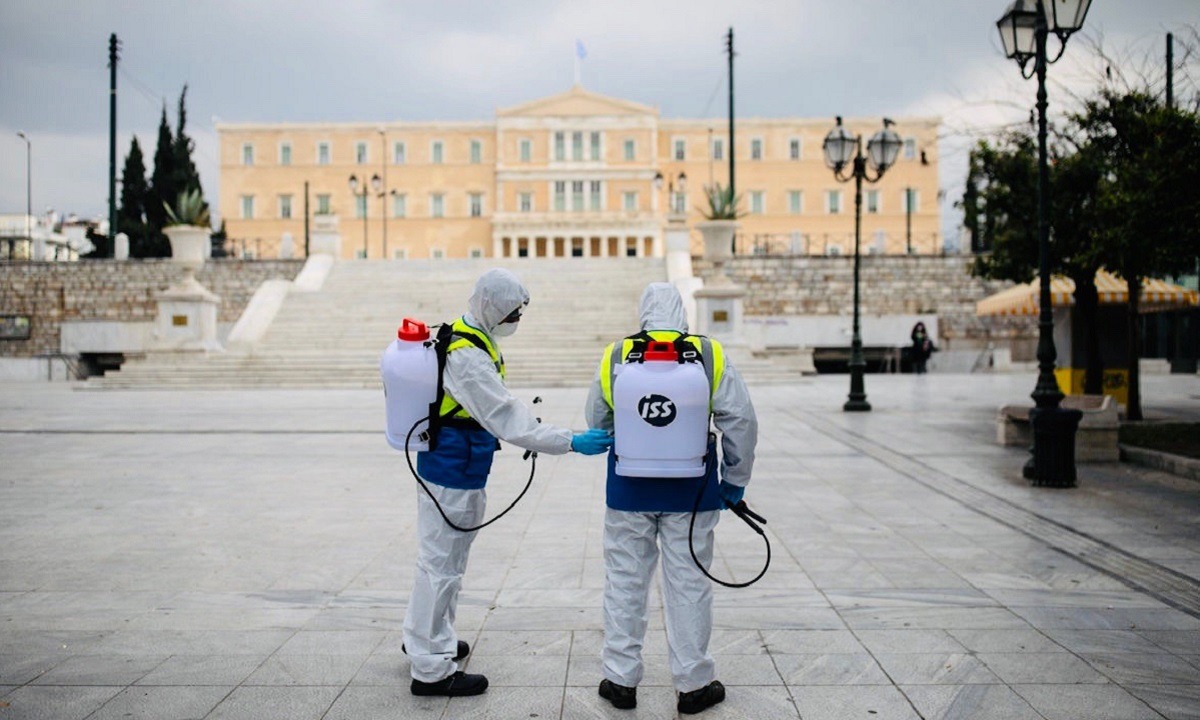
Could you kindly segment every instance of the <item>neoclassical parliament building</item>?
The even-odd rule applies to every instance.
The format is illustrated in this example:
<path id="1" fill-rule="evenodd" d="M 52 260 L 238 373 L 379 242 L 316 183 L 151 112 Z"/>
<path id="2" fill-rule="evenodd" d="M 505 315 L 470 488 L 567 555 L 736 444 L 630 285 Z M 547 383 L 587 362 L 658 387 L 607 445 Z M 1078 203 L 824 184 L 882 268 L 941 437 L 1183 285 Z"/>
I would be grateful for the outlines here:
<path id="1" fill-rule="evenodd" d="M 669 220 L 703 221 L 704 187 L 715 181 L 727 186 L 729 171 L 728 122 L 724 119 L 666 119 L 654 107 L 601 95 L 577 86 L 566 92 L 497 111 L 494 121 L 220 124 L 220 207 L 229 237 L 272 257 L 287 233 L 303 255 L 306 203 L 311 223 L 338 229 L 342 257 L 398 260 L 483 257 L 661 256 L 664 230 Z M 736 251 L 825 255 L 853 253 L 854 184 L 838 182 L 823 160 L 822 141 L 835 122 L 830 118 L 736 119 L 735 179 L 743 213 Z M 926 254 L 940 251 L 938 192 L 938 118 L 897 117 L 894 128 L 905 142 L 896 164 L 879 183 L 864 185 L 861 234 L 863 253 Z M 881 127 L 881 118 L 847 119 L 846 127 L 867 139 Z M 700 248 L 699 233 L 693 232 L 695 250 Z"/>

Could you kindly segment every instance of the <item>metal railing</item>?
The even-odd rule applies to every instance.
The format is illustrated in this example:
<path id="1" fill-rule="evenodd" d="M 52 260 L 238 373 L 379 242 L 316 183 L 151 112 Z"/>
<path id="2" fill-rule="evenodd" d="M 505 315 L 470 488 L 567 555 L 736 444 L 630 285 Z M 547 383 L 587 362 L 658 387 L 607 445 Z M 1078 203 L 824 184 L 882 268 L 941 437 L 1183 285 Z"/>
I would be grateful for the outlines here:
<path id="1" fill-rule="evenodd" d="M 854 234 L 789 232 L 791 233 L 738 233 L 734 239 L 734 254 L 741 256 L 762 256 L 781 257 L 804 256 L 854 256 Z M 896 252 L 897 237 L 885 235 L 863 236 L 859 250 L 864 256 L 883 255 L 943 256 L 947 254 L 941 244 L 937 233 L 912 236 L 913 252 Z M 932 253 L 918 250 L 931 245 L 937 249 Z M 898 240 L 902 247 L 907 245 L 907 240 L 903 236 Z"/>

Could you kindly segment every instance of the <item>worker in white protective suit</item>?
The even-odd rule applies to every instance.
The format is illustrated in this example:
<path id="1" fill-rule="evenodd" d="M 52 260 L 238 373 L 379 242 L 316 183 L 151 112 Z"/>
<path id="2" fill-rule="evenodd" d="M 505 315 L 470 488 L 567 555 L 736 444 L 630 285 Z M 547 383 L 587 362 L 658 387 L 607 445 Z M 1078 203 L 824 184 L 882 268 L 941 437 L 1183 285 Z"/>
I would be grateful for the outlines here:
<path id="1" fill-rule="evenodd" d="M 598 693 L 621 710 L 636 707 L 636 689 L 643 677 L 642 651 L 647 622 L 648 595 L 656 563 L 661 555 L 669 658 L 680 713 L 697 713 L 724 700 L 726 690 L 716 678 L 715 663 L 708 647 L 712 628 L 712 591 L 710 582 L 695 564 L 689 550 L 689 525 L 697 496 L 703 491 L 693 533 L 696 556 L 707 570 L 713 558 L 714 531 L 725 501 L 736 505 L 751 477 L 757 434 L 757 418 L 746 386 L 717 341 L 688 334 L 686 315 L 679 292 L 669 283 L 652 283 L 645 289 L 640 302 L 641 333 L 606 347 L 587 401 L 586 414 L 591 428 L 613 429 L 613 385 L 620 382 L 616 369 L 637 345 L 651 340 L 676 342 L 681 338 L 699 351 L 709 381 L 712 423 L 721 434 L 720 483 L 717 478 L 716 443 L 710 441 L 705 474 L 695 478 L 661 478 L 627 477 L 618 475 L 612 450 L 609 455 L 604 533 L 605 564 L 603 674 Z"/>
<path id="2" fill-rule="evenodd" d="M 596 429 L 581 433 L 537 421 L 529 407 L 510 394 L 504 384 L 505 367 L 495 339 L 513 334 L 531 297 L 515 275 L 505 269 L 493 269 L 480 276 L 468 304 L 469 312 L 453 322 L 443 378 L 444 395 L 435 443 L 430 451 L 418 453 L 418 472 L 450 520 L 462 527 L 478 526 L 484 515 L 486 499 L 485 486 L 499 439 L 539 453 L 562 454 L 573 451 L 591 455 L 603 453 L 612 443 L 610 434 Z M 458 594 L 475 532 L 464 533 L 447 526 L 430 497 L 421 491 L 418 502 L 418 552 L 414 584 L 404 623 L 404 648 L 411 661 L 412 694 L 462 696 L 484 693 L 489 683 L 484 675 L 461 672 L 457 664 L 471 651 L 467 643 L 458 639 L 453 626 Z"/>

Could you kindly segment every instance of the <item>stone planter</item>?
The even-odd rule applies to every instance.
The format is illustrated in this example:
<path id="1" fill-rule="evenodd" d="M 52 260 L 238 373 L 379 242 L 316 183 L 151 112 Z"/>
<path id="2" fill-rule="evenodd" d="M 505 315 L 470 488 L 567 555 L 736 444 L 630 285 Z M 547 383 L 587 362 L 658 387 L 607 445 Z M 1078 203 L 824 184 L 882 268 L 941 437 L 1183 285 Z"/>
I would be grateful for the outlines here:
<path id="1" fill-rule="evenodd" d="M 211 251 L 211 230 L 205 227 L 188 225 L 167 226 L 163 231 L 168 237 L 172 251 L 172 260 L 177 263 L 183 265 L 186 273 L 189 269 L 193 273 L 203 266 Z"/>
<path id="2" fill-rule="evenodd" d="M 737 230 L 741 225 L 735 220 L 711 220 L 696 224 L 697 229 L 701 232 L 705 248 L 705 257 L 711 261 L 723 263 L 732 257 L 732 243 Z"/>

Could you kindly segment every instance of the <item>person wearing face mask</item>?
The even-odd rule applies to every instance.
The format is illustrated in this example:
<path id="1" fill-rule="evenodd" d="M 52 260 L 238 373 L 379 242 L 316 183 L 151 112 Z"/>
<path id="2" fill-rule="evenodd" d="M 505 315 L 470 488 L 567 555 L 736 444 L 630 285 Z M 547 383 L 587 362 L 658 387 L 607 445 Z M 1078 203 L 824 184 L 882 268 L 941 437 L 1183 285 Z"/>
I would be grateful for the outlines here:
<path id="1" fill-rule="evenodd" d="M 449 519 L 462 527 L 476 526 L 484 517 L 486 498 L 485 487 L 498 439 L 538 453 L 561 454 L 573 451 L 589 455 L 604 453 L 612 444 L 611 434 L 599 429 L 581 433 L 537 421 L 529 407 L 511 394 L 504 385 L 505 365 L 495 339 L 513 335 L 531 298 L 517 277 L 506 269 L 492 269 L 481 275 L 468 302 L 468 312 L 454 321 L 443 375 L 444 397 L 435 449 L 418 453 L 417 470 Z M 453 627 L 458 594 L 475 532 L 464 533 L 447 526 L 430 497 L 422 491 L 418 501 L 418 552 L 414 582 L 403 627 L 404 649 L 411 661 L 411 690 L 414 695 L 462 696 L 482 694 L 489 685 L 486 676 L 461 672 L 457 664 L 471 652 L 468 643 L 458 640 Z"/>

